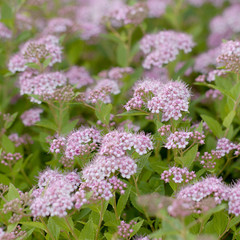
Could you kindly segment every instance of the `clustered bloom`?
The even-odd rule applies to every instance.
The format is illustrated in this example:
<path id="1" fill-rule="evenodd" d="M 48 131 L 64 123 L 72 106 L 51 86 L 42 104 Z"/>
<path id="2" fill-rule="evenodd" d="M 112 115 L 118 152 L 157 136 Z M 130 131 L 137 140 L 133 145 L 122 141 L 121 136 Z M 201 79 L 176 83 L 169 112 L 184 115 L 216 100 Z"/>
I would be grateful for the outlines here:
<path id="1" fill-rule="evenodd" d="M 102 79 L 97 82 L 96 86 L 95 86 L 91 89 L 87 89 L 86 94 L 86 101 L 94 104 L 99 100 L 105 103 L 111 103 L 111 99 L 110 94 L 112 94 L 116 95 L 120 93 L 120 90 L 118 85 L 116 81 L 108 79 Z"/>
<path id="2" fill-rule="evenodd" d="M 47 169 L 39 175 L 38 186 L 32 193 L 33 200 L 30 206 L 31 212 L 34 217 L 43 216 L 43 217 L 48 216 L 56 216 L 63 217 L 67 215 L 67 210 L 74 208 L 74 203 L 73 192 L 77 189 L 81 182 L 79 175 L 75 172 L 71 172 L 63 174 L 55 170 L 51 170 Z"/>
<path id="3" fill-rule="evenodd" d="M 75 85 L 76 85 L 76 88 L 80 88 L 82 87 L 93 83 L 93 80 L 90 75 L 84 67 L 72 66 L 65 74 L 70 84 Z"/>
<path id="4" fill-rule="evenodd" d="M 28 74 L 24 73 L 23 74 L 20 78 L 19 82 L 20 86 L 20 93 L 21 95 L 28 94 L 32 94 L 40 96 L 40 97 L 46 95 L 53 95 L 58 86 L 59 87 L 60 87 L 66 84 L 67 80 L 64 74 L 60 72 L 53 72 L 49 73 L 45 73 L 34 76 L 28 76 Z M 31 102 L 41 103 L 41 101 L 33 97 L 31 97 Z"/>
<path id="5" fill-rule="evenodd" d="M 25 71 L 27 68 L 26 64 L 29 63 L 34 63 L 38 64 L 41 63 L 48 58 L 50 58 L 50 60 L 48 66 L 53 66 L 56 62 L 61 62 L 62 58 L 61 56 L 62 54 L 62 49 L 59 44 L 59 41 L 57 37 L 50 35 L 48 35 L 43 37 L 36 40 L 30 40 L 24 44 L 21 48 L 19 53 L 13 56 L 10 60 L 8 66 L 9 70 L 13 73 L 20 71 Z"/>
<path id="6" fill-rule="evenodd" d="M 44 34 L 56 34 L 56 35 L 65 33 L 71 31 L 73 27 L 73 21 L 67 18 L 63 18 L 59 17 L 61 18 L 53 18 L 49 20 L 45 29 L 44 30 Z"/>
<path id="7" fill-rule="evenodd" d="M 105 17 L 107 19 L 106 20 L 110 21 L 113 26 L 115 27 L 119 27 L 125 25 L 131 24 L 138 25 L 147 17 L 148 13 L 148 9 L 146 4 L 144 3 L 137 3 L 133 6 L 125 5 L 120 8 L 117 8 L 112 11 Z"/>
<path id="8" fill-rule="evenodd" d="M 172 0 L 164 0 L 160 1 L 156 0 L 147 0 L 147 6 L 149 10 L 148 16 L 151 18 L 158 18 L 165 13 L 167 6 L 171 4 L 172 2 Z"/>
<path id="9" fill-rule="evenodd" d="M 133 234 L 133 226 L 138 222 L 136 222 L 132 220 L 133 221 L 131 221 L 128 223 L 124 222 L 126 221 L 121 221 L 120 225 L 118 227 L 118 235 L 123 238 L 125 239 L 129 239 L 131 234 L 132 232 Z"/>
<path id="10" fill-rule="evenodd" d="M 209 28 L 210 26 L 211 33 L 209 36 L 208 41 L 208 45 L 211 47 L 219 46 L 222 42 L 222 39 L 231 39 L 233 35 L 240 32 L 240 26 L 239 22 L 240 18 L 239 15 L 240 5 L 238 4 L 235 4 L 231 5 L 223 11 L 222 15 L 219 15 L 213 18 L 210 23 Z"/>
<path id="11" fill-rule="evenodd" d="M 237 73 L 239 72 L 240 68 L 239 69 L 240 63 L 240 41 L 228 41 L 224 43 L 222 43 L 221 48 L 221 52 L 217 58 L 217 63 L 221 66 L 225 66 L 225 68 Z"/>
<path id="12" fill-rule="evenodd" d="M 187 113 L 189 101 L 190 93 L 186 85 L 180 81 L 169 81 L 164 84 L 159 81 L 155 80 L 145 80 L 145 81 L 137 83 L 134 88 L 133 98 L 129 100 L 125 106 L 126 110 L 146 108 L 152 113 L 158 113 L 162 112 L 162 121 L 167 121 L 172 118 L 178 120 L 182 115 L 182 111 Z"/>
<path id="13" fill-rule="evenodd" d="M 236 184 L 230 189 L 229 194 L 229 200 L 228 204 L 229 208 L 228 210 L 229 214 L 233 214 L 237 216 L 239 216 L 240 214 L 240 186 L 239 182 Z"/>
<path id="14" fill-rule="evenodd" d="M 231 153 L 229 152 L 237 148 L 237 145 L 231 142 L 229 139 L 225 138 L 220 138 L 222 139 L 219 139 L 217 143 L 216 150 L 217 150 L 221 151 L 221 155 L 224 156 L 227 154 Z"/>
<path id="15" fill-rule="evenodd" d="M 127 150 L 132 150 L 132 146 L 138 154 L 141 155 L 146 154 L 148 150 L 149 151 L 153 149 L 153 144 L 151 140 L 150 136 L 143 134 L 145 133 L 136 134 L 124 132 L 114 131 L 112 131 L 104 136 L 102 142 L 99 152 L 101 155 L 112 156 L 117 157 L 115 158 L 121 157 L 125 155 Z"/>
<path id="16" fill-rule="evenodd" d="M 216 60 L 216 59 L 220 52 L 220 48 L 218 46 L 217 48 L 211 49 L 206 52 L 202 53 L 196 57 L 194 67 L 194 71 L 199 72 L 206 74 L 211 70 L 212 70 L 214 65 L 215 67 L 217 63 Z"/>
<path id="17" fill-rule="evenodd" d="M 7 153 L 4 151 L 3 151 L 0 156 L 1 160 L 1 163 L 5 165 L 6 166 L 12 167 L 17 161 L 23 158 L 23 156 L 19 153 Z"/>
<path id="18" fill-rule="evenodd" d="M 5 39 L 10 39 L 12 37 L 12 33 L 11 30 L 8 29 L 4 24 L 0 22 L 0 39 L 7 40 Z"/>
<path id="19" fill-rule="evenodd" d="M 130 67 L 120 68 L 122 67 L 114 67 L 112 68 L 108 71 L 103 71 L 99 73 L 99 76 L 103 78 L 108 78 L 114 80 L 119 80 L 123 78 L 123 77 L 132 73 L 133 73 L 133 69 Z"/>
<path id="20" fill-rule="evenodd" d="M 20 137 L 17 133 L 13 133 L 8 136 L 8 137 L 15 145 L 17 147 L 21 145 L 24 145 L 33 144 L 33 141 L 30 135 L 28 134 L 24 134 L 21 136 Z"/>
<path id="21" fill-rule="evenodd" d="M 184 187 L 177 195 L 177 199 L 191 199 L 196 202 L 196 204 L 202 203 L 201 202 L 201 201 L 209 197 L 213 197 L 214 200 L 216 204 L 220 204 L 223 201 L 227 201 L 229 197 L 229 190 L 227 186 L 222 182 L 222 179 L 214 177 L 208 177 L 191 185 Z"/>
<path id="22" fill-rule="evenodd" d="M 42 109 L 38 108 L 33 108 L 31 109 L 30 109 L 26 111 L 21 115 L 21 119 L 24 125 L 27 126 L 31 126 L 35 124 L 36 122 L 40 121 L 40 115 L 43 111 Z"/>
<path id="23" fill-rule="evenodd" d="M 1 227 L 0 230 L 0 239 L 3 240 L 9 240 L 22 239 L 27 235 L 26 231 L 21 231 L 21 227 L 19 225 L 11 232 L 5 232 Z"/>
<path id="24" fill-rule="evenodd" d="M 165 181 L 166 183 L 170 181 L 172 181 L 176 183 L 187 183 L 192 180 L 196 177 L 196 175 L 194 171 L 189 172 L 189 171 L 186 167 L 184 168 L 172 167 L 168 170 L 165 170 L 161 175 L 161 179 Z"/>
<path id="25" fill-rule="evenodd" d="M 8 221 L 10 223 L 15 223 L 19 222 L 22 218 L 26 216 L 30 216 L 28 213 L 28 207 L 31 203 L 31 196 L 28 192 L 24 193 L 20 191 L 19 192 L 19 197 L 14 199 L 7 202 L 3 205 L 3 213 L 7 214 L 9 212 L 13 213 Z"/>
<path id="26" fill-rule="evenodd" d="M 68 159 L 74 159 L 75 156 L 81 156 L 89 153 L 97 149 L 102 138 L 99 131 L 94 128 L 81 127 L 81 128 L 76 131 L 71 132 L 67 137 L 59 136 L 55 139 L 54 138 L 51 144 L 50 149 L 51 152 L 62 153 Z"/>
<path id="27" fill-rule="evenodd" d="M 190 139 L 192 139 L 194 143 L 203 144 L 204 144 L 204 141 L 205 135 L 200 133 L 197 131 L 192 132 L 180 131 L 176 131 L 176 132 L 169 134 L 171 135 L 167 138 L 167 142 L 164 146 L 168 149 L 184 149 L 189 143 Z"/>
<path id="28" fill-rule="evenodd" d="M 162 127 L 158 129 L 158 133 L 159 132 L 161 136 L 164 136 L 169 133 L 171 129 L 171 125 L 163 125 Z"/>
<path id="29" fill-rule="evenodd" d="M 143 64 L 143 68 L 149 69 L 153 66 L 161 67 L 166 64 L 175 60 L 181 49 L 186 53 L 190 52 L 195 45 L 193 41 L 191 36 L 184 33 L 171 31 L 162 31 L 156 34 L 148 34 L 144 36 L 140 43 L 140 48 L 144 54 L 145 58 Z"/>

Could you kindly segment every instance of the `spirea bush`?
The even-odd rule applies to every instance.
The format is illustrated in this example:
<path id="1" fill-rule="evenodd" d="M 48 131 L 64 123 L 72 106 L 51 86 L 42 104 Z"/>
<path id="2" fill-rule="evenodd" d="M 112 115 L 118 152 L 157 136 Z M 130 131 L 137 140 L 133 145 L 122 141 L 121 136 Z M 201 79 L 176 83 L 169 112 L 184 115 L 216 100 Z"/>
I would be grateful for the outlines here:
<path id="1" fill-rule="evenodd" d="M 240 37 L 240 0 L 23 0 L 1 0 L 0 6 L 0 240 L 65 240 L 232 240 L 240 240 Z"/>

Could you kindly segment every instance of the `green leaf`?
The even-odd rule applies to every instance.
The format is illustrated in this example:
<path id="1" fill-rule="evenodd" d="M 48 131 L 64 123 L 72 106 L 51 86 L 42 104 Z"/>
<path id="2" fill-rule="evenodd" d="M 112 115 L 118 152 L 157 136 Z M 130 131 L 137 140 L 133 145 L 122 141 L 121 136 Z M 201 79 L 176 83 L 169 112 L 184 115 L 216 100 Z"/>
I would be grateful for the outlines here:
<path id="1" fill-rule="evenodd" d="M 40 121 L 35 123 L 35 125 L 41 127 L 53 130 L 53 131 L 57 131 L 58 129 L 55 123 L 52 122 L 46 119 L 44 119 Z"/>
<path id="2" fill-rule="evenodd" d="M 117 63 L 118 63 L 120 67 L 127 67 L 128 65 L 128 52 L 126 46 L 121 42 L 120 42 L 117 47 Z"/>
<path id="3" fill-rule="evenodd" d="M 52 217 L 51 216 L 48 220 L 48 224 L 47 225 L 50 232 L 51 232 L 55 239 L 58 239 L 60 234 L 60 228 L 56 223 Z"/>
<path id="4" fill-rule="evenodd" d="M 45 59 L 43 63 L 43 67 L 44 69 L 48 66 L 52 59 L 52 57 L 48 57 L 50 58 Z"/>
<path id="5" fill-rule="evenodd" d="M 149 115 L 149 113 L 145 112 L 138 111 L 132 110 L 130 111 L 115 115 L 118 116 L 136 116 Z"/>
<path id="6" fill-rule="evenodd" d="M 9 20 L 13 19 L 13 14 L 11 6 L 10 6 L 5 2 L 4 2 L 1 7 L 1 20 Z"/>
<path id="7" fill-rule="evenodd" d="M 204 83 L 196 83 L 198 82 L 194 83 L 194 85 L 197 85 L 204 86 L 218 90 L 224 95 L 228 97 L 234 102 L 235 102 L 234 96 L 229 92 L 222 88 L 221 87 L 210 84 Z"/>
<path id="8" fill-rule="evenodd" d="M 129 186 L 123 195 L 121 195 L 117 203 L 117 211 L 119 216 L 121 216 L 122 212 L 124 209 L 128 200 L 128 198 L 129 198 L 132 187 L 133 186 Z"/>
<path id="9" fill-rule="evenodd" d="M 133 231 L 130 235 L 130 237 L 133 237 L 140 229 L 144 221 L 143 219 L 142 221 L 141 221 L 134 225 L 132 229 L 133 229 Z"/>
<path id="10" fill-rule="evenodd" d="M 79 238 L 80 239 L 89 240 L 93 240 L 95 239 L 95 235 L 96 229 L 93 223 L 92 219 L 89 219 L 89 220 L 86 224 L 82 230 L 80 235 Z"/>
<path id="11" fill-rule="evenodd" d="M 9 121 L 5 122 L 4 127 L 6 129 L 10 128 L 15 120 L 18 114 L 17 112 L 13 114 L 10 116 L 10 117 Z"/>
<path id="12" fill-rule="evenodd" d="M 109 124 L 110 119 L 110 115 L 112 108 L 112 104 L 106 104 L 100 101 L 96 104 L 96 108 L 95 113 L 98 119 L 103 123 L 107 125 Z"/>
<path id="13" fill-rule="evenodd" d="M 38 222 L 20 222 L 20 224 L 22 224 L 24 226 L 32 228 L 36 228 L 46 231 L 46 229 L 44 225 L 42 223 Z"/>
<path id="14" fill-rule="evenodd" d="M 0 174 L 0 183 L 5 184 L 3 185 L 8 185 L 10 183 L 10 179 L 5 175 L 4 174 Z"/>
<path id="15" fill-rule="evenodd" d="M 14 153 L 15 149 L 15 147 L 12 141 L 4 134 L 2 136 L 2 145 L 3 149 L 7 152 Z"/>
<path id="16" fill-rule="evenodd" d="M 221 137 L 223 134 L 223 132 L 221 126 L 218 122 L 219 121 L 217 121 L 211 117 L 206 115 L 201 115 L 201 117 L 207 124 L 210 129 L 214 134 L 216 137 L 221 138 Z"/>
<path id="17" fill-rule="evenodd" d="M 191 59 L 190 60 L 186 62 L 183 66 L 183 67 L 180 68 L 174 75 L 173 79 L 177 79 L 178 77 L 182 77 L 187 70 L 194 65 L 194 61 L 195 60 Z"/>
<path id="18" fill-rule="evenodd" d="M 232 219 L 231 220 L 229 226 L 229 228 L 231 228 L 239 223 L 240 223 L 240 216 L 236 216 Z"/>
<path id="19" fill-rule="evenodd" d="M 236 114 L 236 112 L 237 111 L 233 110 L 231 111 L 230 111 L 228 115 L 224 118 L 223 125 L 227 128 L 231 125 L 234 118 Z"/>
<path id="20" fill-rule="evenodd" d="M 18 191 L 12 183 L 10 183 L 9 188 L 9 190 L 7 194 L 7 200 L 10 201 L 17 198 L 20 198 L 19 192 Z"/>
<path id="21" fill-rule="evenodd" d="M 65 125 L 63 127 L 61 133 L 62 131 L 62 134 L 68 133 L 73 130 L 76 126 L 79 120 L 77 119 L 69 122 Z"/>
<path id="22" fill-rule="evenodd" d="M 194 146 L 185 153 L 182 159 L 183 165 L 188 168 L 190 168 L 192 164 L 196 157 L 198 149 L 198 145 L 196 145 Z"/>
<path id="23" fill-rule="evenodd" d="M 138 170 L 137 168 L 137 173 L 135 175 L 136 178 L 139 176 L 142 171 L 142 170 L 146 164 L 148 160 L 149 156 L 150 158 L 151 152 L 147 153 L 149 154 L 143 155 L 137 160 Z"/>
<path id="24" fill-rule="evenodd" d="M 213 227 L 215 231 L 213 231 L 219 234 L 217 235 L 221 235 L 223 233 L 227 226 L 228 220 L 228 215 L 224 212 L 223 211 L 221 212 L 215 213 L 212 222 L 213 220 Z"/>
<path id="25" fill-rule="evenodd" d="M 58 216 L 55 216 L 51 217 L 55 224 L 57 224 L 60 228 L 61 229 L 66 231 L 69 232 L 69 228 L 64 218 L 56 217 Z M 69 221 L 71 226 L 72 228 L 73 226 L 72 221 Z M 70 219 L 69 216 L 68 219 Z"/>
<path id="26" fill-rule="evenodd" d="M 35 69 L 39 71 L 42 69 L 40 67 L 37 63 L 31 62 L 24 64 L 28 67 Z"/>

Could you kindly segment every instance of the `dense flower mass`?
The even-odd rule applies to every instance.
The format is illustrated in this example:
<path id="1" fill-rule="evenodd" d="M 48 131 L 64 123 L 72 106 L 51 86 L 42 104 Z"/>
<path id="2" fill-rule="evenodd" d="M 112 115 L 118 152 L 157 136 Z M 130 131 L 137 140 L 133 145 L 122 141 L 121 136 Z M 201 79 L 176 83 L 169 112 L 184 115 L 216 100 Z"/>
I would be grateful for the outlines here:
<path id="1" fill-rule="evenodd" d="M 191 36 L 186 34 L 172 31 L 163 31 L 156 34 L 151 34 L 144 36 L 140 43 L 140 48 L 144 54 L 145 58 L 143 64 L 143 68 L 149 69 L 154 66 L 158 67 L 162 67 L 163 65 L 168 63 L 174 61 L 179 53 L 180 50 L 182 50 L 186 53 L 190 52 L 194 46 L 194 43 Z"/>
<path id="2" fill-rule="evenodd" d="M 67 80 L 64 74 L 60 72 L 43 73 L 35 76 L 31 74 L 30 75 L 26 72 L 21 75 L 19 82 L 20 86 L 20 91 L 21 95 L 27 94 L 29 95 L 34 94 L 32 95 L 37 95 L 40 97 L 44 97 L 44 95 L 53 95 L 55 90 L 57 89 L 57 87 L 63 86 L 66 84 Z M 41 101 L 33 97 L 31 97 L 31 102 L 41 103 Z"/>
<path id="3" fill-rule="evenodd" d="M 93 80 L 90 75 L 84 67 L 81 67 L 73 66 L 65 74 L 70 84 L 75 85 L 76 85 L 76 88 L 80 88 L 82 87 L 93 83 Z"/>
<path id="4" fill-rule="evenodd" d="M 189 240 L 238 239 L 240 208 L 240 160 L 240 95 L 239 73 L 240 69 L 240 0 L 53 0 L 2 0 L 0 6 L 0 205 L 0 240 L 33 239 L 81 239 L 98 240 L 102 239 L 141 240 L 185 239 Z"/>
<path id="5" fill-rule="evenodd" d="M 46 216 L 57 216 L 62 217 L 67 215 L 67 210 L 69 210 L 74 206 L 73 201 L 72 194 L 77 188 L 81 183 L 79 175 L 77 173 L 73 172 L 62 174 L 55 170 L 45 170 L 39 177 L 38 184 L 38 188 L 34 190 L 32 194 L 33 198 L 30 208 L 34 217 L 41 216 L 45 217 Z"/>
<path id="6" fill-rule="evenodd" d="M 221 52 L 219 56 L 217 57 L 217 61 L 220 66 L 225 66 L 225 68 L 237 73 L 239 72 L 240 58 L 240 42 L 238 41 L 228 41 L 224 43 L 222 43 L 221 48 Z"/>
<path id="7" fill-rule="evenodd" d="M 191 199 L 197 203 L 208 197 L 213 197 L 216 203 L 216 204 L 220 204 L 223 200 L 227 201 L 229 197 L 229 189 L 222 181 L 222 180 L 215 177 L 208 177 L 191 185 L 187 186 L 181 190 L 180 191 L 177 195 L 177 198 L 182 199 L 186 199 L 190 198 Z"/>
<path id="8" fill-rule="evenodd" d="M 155 80 L 148 80 L 139 83 L 135 86 L 133 98 L 129 100 L 125 106 L 126 110 L 146 108 L 152 113 L 157 113 L 162 112 L 162 121 L 167 121 L 172 118 L 178 120 L 182 115 L 181 111 L 186 112 L 188 111 L 188 101 L 190 96 L 190 92 L 185 84 L 179 81 L 170 81 L 164 84 L 159 81 Z"/>
<path id="9" fill-rule="evenodd" d="M 5 40 L 10 38 L 12 37 L 12 33 L 11 30 L 8 29 L 4 24 L 0 22 L 0 39 L 1 39 Z"/>
<path id="10" fill-rule="evenodd" d="M 34 108 L 29 110 L 28 110 L 24 112 L 21 116 L 21 119 L 24 125 L 27 126 L 31 126 L 35 124 L 36 122 L 40 121 L 40 115 L 43 111 L 42 109 L 38 108 Z"/>
<path id="11" fill-rule="evenodd" d="M 58 62 L 61 62 L 62 58 L 62 48 L 60 47 L 58 38 L 54 36 L 50 35 L 47 35 L 43 37 L 36 40 L 32 40 L 25 43 L 21 48 L 19 53 L 11 58 L 9 62 L 9 70 L 13 73 L 26 70 L 26 64 L 29 63 L 37 63 L 35 64 L 41 63 L 48 58 L 50 58 L 48 65 L 51 66 Z"/>
<path id="12" fill-rule="evenodd" d="M 118 85 L 116 81 L 108 79 L 101 79 L 103 80 L 99 80 L 95 86 L 91 89 L 87 89 L 86 94 L 86 100 L 89 102 L 94 104 L 95 103 L 100 100 L 101 101 L 105 103 L 111 103 L 111 99 L 110 94 L 112 94 L 116 95 L 120 93 L 120 90 Z"/>
<path id="13" fill-rule="evenodd" d="M 166 170 L 162 173 L 161 178 L 163 180 L 166 182 L 172 181 L 176 183 L 183 183 L 181 182 L 187 183 L 195 178 L 196 176 L 194 171 L 189 172 L 187 168 L 185 168 L 171 167 L 168 171 Z"/>

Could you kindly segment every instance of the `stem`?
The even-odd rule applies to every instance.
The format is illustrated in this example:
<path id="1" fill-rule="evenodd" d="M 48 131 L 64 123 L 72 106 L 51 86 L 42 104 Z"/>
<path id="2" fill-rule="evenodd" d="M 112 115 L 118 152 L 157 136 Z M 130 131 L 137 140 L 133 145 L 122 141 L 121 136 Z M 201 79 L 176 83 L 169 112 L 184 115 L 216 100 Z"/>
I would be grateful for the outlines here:
<path id="1" fill-rule="evenodd" d="M 103 214 L 104 202 L 102 199 L 101 204 L 101 206 L 100 217 L 98 226 L 95 240 L 98 240 L 99 235 L 102 221 L 103 219 Z"/>
<path id="2" fill-rule="evenodd" d="M 145 207 L 142 207 L 144 212 L 145 218 L 146 216 L 147 221 L 150 226 L 151 230 L 154 232 L 155 230 L 150 218 L 147 212 Z M 132 177 L 134 181 L 135 186 L 137 194 L 137 197 L 141 195 L 140 194 L 137 184 L 137 180 L 134 176 L 133 174 Z"/>
<path id="3" fill-rule="evenodd" d="M 119 220 L 119 216 L 118 215 L 116 201 L 116 196 L 114 192 L 113 201 L 113 206 L 116 218 L 116 220 Z"/>
<path id="4" fill-rule="evenodd" d="M 219 176 L 221 174 L 230 162 L 233 158 L 228 158 L 224 166 L 220 171 L 218 174 Z"/>
<path id="5" fill-rule="evenodd" d="M 238 104 L 239 104 L 240 100 L 240 94 L 235 102 L 233 110 L 234 111 L 236 112 Z M 230 123 L 228 128 L 227 128 L 225 132 L 224 137 L 226 137 L 229 131 L 230 127 L 233 120 L 233 118 L 231 122 L 231 123 Z"/>
<path id="6" fill-rule="evenodd" d="M 46 231 L 49 235 L 51 239 L 55 240 L 55 239 L 50 231 L 47 226 L 43 218 L 40 216 L 39 218 L 44 226 L 45 226 L 46 230 Z"/>
<path id="7" fill-rule="evenodd" d="M 78 238 L 74 232 L 74 231 L 71 226 L 67 218 L 68 217 L 64 217 L 65 220 L 68 226 L 71 233 L 74 238 L 74 239 L 78 240 Z"/>
<path id="8" fill-rule="evenodd" d="M 218 238 L 218 240 L 220 240 L 225 234 L 229 229 L 228 230 L 230 222 L 232 218 L 232 216 L 231 216 L 228 221 L 227 225 L 224 231 Z"/>
<path id="9" fill-rule="evenodd" d="M 25 169 L 22 169 L 20 170 L 22 174 L 24 177 L 24 178 L 29 185 L 32 186 L 32 183 L 26 174 L 24 170 Z"/>

